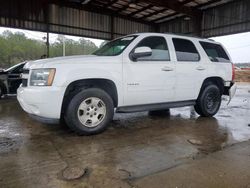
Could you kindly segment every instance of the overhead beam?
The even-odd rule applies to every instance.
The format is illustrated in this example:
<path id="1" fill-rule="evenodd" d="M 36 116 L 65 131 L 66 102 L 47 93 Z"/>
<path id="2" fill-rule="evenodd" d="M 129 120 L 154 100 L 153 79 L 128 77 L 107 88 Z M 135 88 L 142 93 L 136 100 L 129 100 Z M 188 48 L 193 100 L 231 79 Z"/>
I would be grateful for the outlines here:
<path id="1" fill-rule="evenodd" d="M 169 9 L 163 8 L 162 10 L 156 11 L 147 15 L 146 15 L 142 17 L 139 18 L 144 19 L 158 14 L 166 11 L 167 10 Z"/>
<path id="2" fill-rule="evenodd" d="M 180 3 L 182 4 L 185 5 L 183 4 L 187 4 L 194 1 L 192 0 L 185 0 Z"/>
<path id="3" fill-rule="evenodd" d="M 110 6 L 119 1 L 120 0 L 112 0 L 104 6 L 106 8 Z"/>
<path id="4" fill-rule="evenodd" d="M 179 13 L 182 13 L 192 17 L 202 16 L 200 15 L 202 14 L 200 10 L 190 7 L 185 6 L 180 2 L 176 0 L 144 0 L 139 0 L 139 2 L 143 2 L 153 4 L 156 6 L 164 7 L 175 11 Z M 186 1 L 188 2 L 190 0 Z"/>
<path id="5" fill-rule="evenodd" d="M 58 5 L 63 7 L 64 6 L 73 8 L 87 11 L 92 12 L 93 12 L 106 15 L 114 15 L 112 16 L 117 17 L 132 21 L 149 25 L 152 25 L 152 22 L 141 20 L 143 19 L 134 18 L 133 16 L 133 18 L 120 14 L 117 12 L 113 10 L 105 8 L 101 8 L 95 7 L 92 6 L 87 4 L 88 5 L 82 5 L 79 3 L 70 2 L 64 1 L 65 2 L 58 0 L 51 0 L 51 3 Z"/>
<path id="6" fill-rule="evenodd" d="M 167 18 L 171 18 L 171 17 L 179 15 L 179 13 L 173 13 L 168 15 L 155 19 L 150 21 L 156 22 L 167 19 Z"/>
<path id="7" fill-rule="evenodd" d="M 125 10 L 130 7 L 130 3 L 126 4 L 128 5 L 123 6 L 123 7 L 118 9 L 117 11 L 116 9 L 116 12 L 120 12 Z"/>
<path id="8" fill-rule="evenodd" d="M 191 16 L 190 14 L 186 14 L 186 15 L 191 17 L 192 20 L 193 34 L 197 36 L 202 36 L 202 13 L 198 13 L 203 11 L 198 9 L 211 6 L 214 4 L 221 2 L 221 0 L 212 0 L 208 2 L 197 6 L 191 9 L 196 10 L 195 13 L 198 16 Z M 187 11 L 180 12 L 182 11 L 176 11 L 176 13 L 171 14 L 151 21 L 162 24 L 168 21 L 170 20 L 168 20 L 166 21 L 167 18 L 172 18 L 170 17 L 178 16 L 180 13 L 185 14 L 186 12 Z M 181 3 L 186 4 L 192 2 L 192 0 L 186 0 Z M 158 22 L 162 20 L 164 22 Z M 184 18 L 186 16 L 183 16 L 183 20 Z M 198 12 L 197 14 L 197 10 L 199 10 Z M 152 0 L 148 0 L 150 1 Z"/>
<path id="9" fill-rule="evenodd" d="M 161 23 L 165 22 L 165 19 L 173 17 L 178 15 L 181 13 L 175 13 L 165 16 L 152 20 L 150 21 L 157 22 L 158 22 L 162 20 L 164 22 L 159 22 Z M 222 0 L 213 0 L 211 1 L 210 1 L 206 3 L 199 5 L 194 8 L 198 9 L 196 8 L 201 8 L 212 5 L 221 1 Z M 184 4 L 183 5 L 187 4 L 193 1 L 194 0 L 186 0 L 180 3 Z"/>
<path id="10" fill-rule="evenodd" d="M 201 8 L 209 6 L 211 6 L 216 3 L 223 1 L 221 0 L 213 0 L 208 2 L 197 6 L 197 8 Z"/>
<path id="11" fill-rule="evenodd" d="M 154 3 L 158 3 L 158 6 L 161 6 L 166 7 L 175 11 L 175 13 L 168 15 L 164 17 L 158 18 L 154 20 L 150 20 L 154 22 L 160 22 L 158 21 L 162 20 L 164 21 L 160 24 L 167 22 L 163 20 L 165 19 L 170 18 L 176 16 L 180 15 L 178 14 L 183 14 L 190 17 L 192 20 L 193 34 L 196 36 L 201 36 L 202 34 L 202 28 L 201 30 L 202 24 L 202 11 L 196 8 L 188 7 L 184 5 L 192 1 L 190 0 L 186 0 L 182 2 L 180 2 L 173 0 L 166 1 L 162 0 L 149 0 L 146 2 Z M 217 0 L 213 0 L 215 1 Z"/>
<path id="12" fill-rule="evenodd" d="M 168 18 L 170 18 L 176 16 L 180 14 L 179 12 L 175 12 L 177 13 L 173 13 L 159 18 L 152 20 L 150 21 L 157 22 L 163 20 L 163 21 Z M 189 3 L 193 1 L 194 0 L 185 0 L 181 2 L 182 6 Z M 215 0 L 217 1 L 219 0 Z"/>
<path id="13" fill-rule="evenodd" d="M 142 8 L 136 11 L 129 14 L 128 16 L 133 16 L 148 9 L 152 8 L 154 5 L 149 4 L 149 5 Z"/>

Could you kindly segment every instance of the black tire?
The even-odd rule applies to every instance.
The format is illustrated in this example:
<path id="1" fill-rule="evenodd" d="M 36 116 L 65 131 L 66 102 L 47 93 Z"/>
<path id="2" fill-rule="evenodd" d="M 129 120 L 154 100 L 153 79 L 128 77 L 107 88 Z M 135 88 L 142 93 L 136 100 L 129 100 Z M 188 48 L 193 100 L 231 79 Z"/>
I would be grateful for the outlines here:
<path id="1" fill-rule="evenodd" d="M 202 90 L 196 102 L 196 104 L 194 107 L 195 111 L 201 116 L 206 117 L 211 117 L 215 115 L 218 111 L 220 107 L 221 103 L 221 94 L 220 90 L 217 85 L 212 84 L 208 84 L 210 85 L 206 85 Z"/>
<path id="2" fill-rule="evenodd" d="M 112 98 L 104 91 L 100 89 L 96 88 L 88 88 L 90 89 L 85 89 L 82 91 L 76 94 L 69 103 L 69 104 L 66 110 L 65 116 L 65 120 L 69 128 L 71 129 L 80 135 L 91 135 L 100 133 L 104 131 L 107 127 L 110 122 L 113 118 L 114 112 L 114 106 Z M 93 127 L 89 127 L 84 125 L 78 117 L 79 117 L 79 109 L 78 109 L 83 102 L 89 99 L 90 98 L 100 99 L 103 103 L 105 110 L 105 115 L 102 119 L 100 123 Z M 85 112 L 82 110 L 83 112 L 81 113 L 86 113 L 87 116 L 87 111 Z M 90 108 L 94 108 L 93 106 Z"/>
<path id="3" fill-rule="evenodd" d="M 196 104 L 194 107 L 194 108 L 197 114 L 198 113 L 200 116 L 202 114 L 201 110 L 197 104 L 197 101 Z"/>

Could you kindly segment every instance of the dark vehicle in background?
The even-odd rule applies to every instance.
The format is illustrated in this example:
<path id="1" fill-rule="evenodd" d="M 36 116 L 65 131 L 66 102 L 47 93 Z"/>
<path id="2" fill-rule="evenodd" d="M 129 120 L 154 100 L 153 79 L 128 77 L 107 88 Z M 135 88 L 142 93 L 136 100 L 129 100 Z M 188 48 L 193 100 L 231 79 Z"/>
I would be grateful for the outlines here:
<path id="1" fill-rule="evenodd" d="M 21 76 L 25 62 L 24 62 L 13 66 L 5 70 L 0 70 L 0 98 L 2 98 L 2 96 L 10 94 L 16 94 L 18 88 L 22 82 Z"/>

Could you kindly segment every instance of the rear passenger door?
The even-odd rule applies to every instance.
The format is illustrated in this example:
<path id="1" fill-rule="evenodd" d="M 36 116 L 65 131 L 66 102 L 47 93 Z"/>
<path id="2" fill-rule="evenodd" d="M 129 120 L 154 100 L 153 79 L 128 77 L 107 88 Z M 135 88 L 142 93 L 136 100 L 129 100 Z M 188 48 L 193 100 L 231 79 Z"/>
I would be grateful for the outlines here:
<path id="1" fill-rule="evenodd" d="M 175 100 L 178 101 L 194 100 L 197 99 L 201 85 L 206 76 L 206 63 L 204 63 L 203 59 L 197 49 L 197 44 L 195 45 L 194 41 L 188 40 L 190 39 L 180 38 L 172 38 L 173 46 L 176 56 L 175 62 L 176 64 L 176 91 Z"/>

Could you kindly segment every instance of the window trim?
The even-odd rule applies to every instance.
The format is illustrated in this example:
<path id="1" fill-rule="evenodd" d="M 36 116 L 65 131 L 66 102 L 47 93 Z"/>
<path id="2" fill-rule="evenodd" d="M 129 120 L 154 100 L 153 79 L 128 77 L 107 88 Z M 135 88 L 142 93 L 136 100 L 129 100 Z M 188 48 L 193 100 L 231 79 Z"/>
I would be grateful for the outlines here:
<path id="1" fill-rule="evenodd" d="M 150 61 L 165 62 L 171 62 L 171 58 L 170 51 L 167 39 L 163 36 L 160 36 L 155 35 L 151 36 L 147 36 L 142 39 L 139 41 L 138 42 L 135 46 L 129 53 L 128 56 L 129 54 L 129 59 L 133 62 L 138 62 L 137 60 L 133 60 L 131 57 L 131 53 L 136 49 L 141 41 L 147 38 L 152 37 L 159 37 L 163 38 L 166 42 L 167 47 L 169 56 L 169 60 L 149 60 L 151 59 L 145 60 L 139 60 L 139 62 L 146 62 Z"/>
<path id="2" fill-rule="evenodd" d="M 172 41 L 175 55 L 176 57 L 176 61 L 179 62 L 200 62 L 201 60 L 201 56 L 198 49 L 197 48 L 195 44 L 195 43 L 188 39 L 184 38 L 172 37 Z M 176 51 L 173 39 L 178 39 L 185 40 L 191 42 L 194 46 L 198 54 L 199 58 L 199 59 L 195 61 L 187 60 L 180 60 L 182 61 L 178 60 Z"/>

